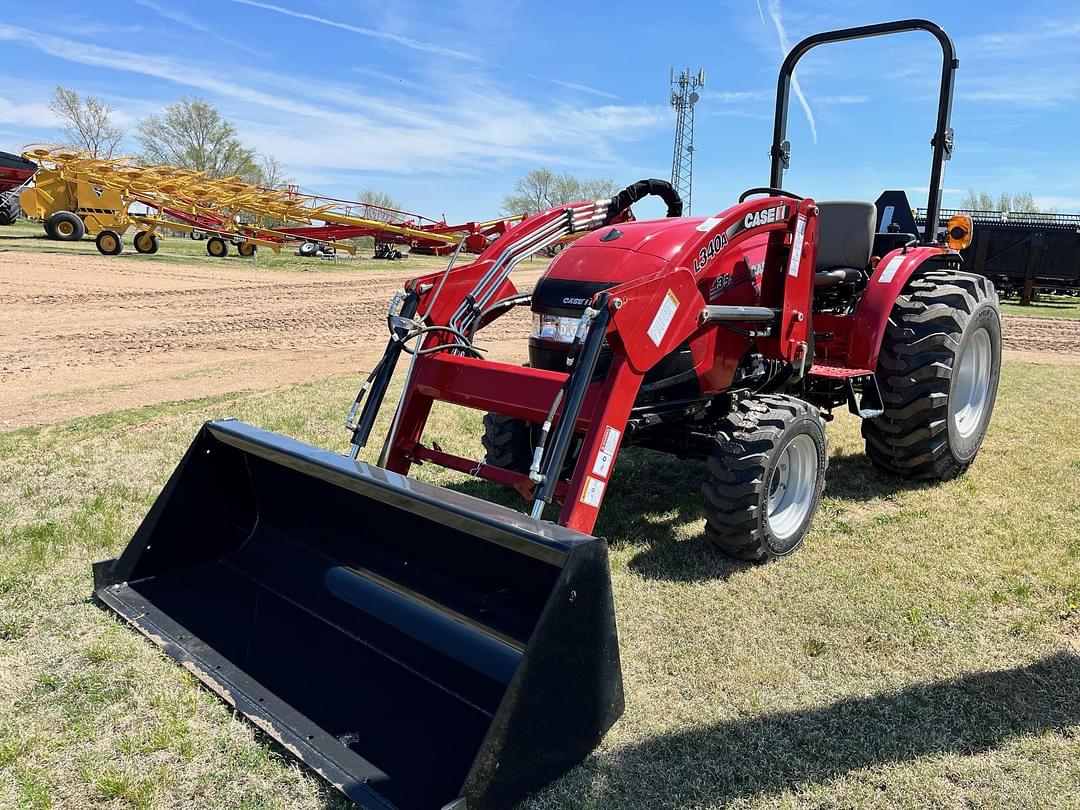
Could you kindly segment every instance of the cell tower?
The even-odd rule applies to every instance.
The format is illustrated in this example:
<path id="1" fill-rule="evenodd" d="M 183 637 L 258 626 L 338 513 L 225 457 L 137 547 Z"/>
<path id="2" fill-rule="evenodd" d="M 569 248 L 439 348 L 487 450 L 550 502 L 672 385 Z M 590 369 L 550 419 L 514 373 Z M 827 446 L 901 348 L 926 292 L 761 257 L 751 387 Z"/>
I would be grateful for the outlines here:
<path id="1" fill-rule="evenodd" d="M 691 210 L 692 196 L 694 108 L 699 99 L 697 89 L 703 86 L 705 81 L 704 69 L 699 69 L 696 75 L 691 74 L 690 68 L 683 69 L 676 78 L 673 67 L 670 72 L 671 95 L 670 102 L 677 114 L 671 177 L 671 182 L 684 201 L 684 213 L 689 214 Z"/>

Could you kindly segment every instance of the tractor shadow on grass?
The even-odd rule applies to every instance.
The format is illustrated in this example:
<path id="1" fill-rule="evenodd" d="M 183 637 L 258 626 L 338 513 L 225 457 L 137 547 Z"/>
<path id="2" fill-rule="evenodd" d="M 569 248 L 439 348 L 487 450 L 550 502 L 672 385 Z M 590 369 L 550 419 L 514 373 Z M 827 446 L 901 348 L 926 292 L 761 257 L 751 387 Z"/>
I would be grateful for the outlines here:
<path id="1" fill-rule="evenodd" d="M 655 807 L 720 806 L 737 800 L 795 791 L 864 769 L 947 754 L 966 756 L 991 751 L 1019 737 L 1057 731 L 1075 739 L 1080 718 L 1080 657 L 1062 651 L 1027 666 L 975 674 L 865 698 L 849 698 L 821 708 L 771 714 L 658 736 L 613 752 L 601 762 L 593 757 L 583 767 L 595 770 L 596 781 L 605 785 L 605 792 L 593 797 L 597 807 Z M 854 777 L 865 781 L 867 793 L 879 792 L 889 775 L 873 773 Z M 963 769 L 963 762 L 949 769 Z"/>
<path id="2" fill-rule="evenodd" d="M 645 546 L 631 557 L 627 567 L 646 578 L 680 582 L 725 580 L 759 565 L 728 558 L 704 537 L 701 484 L 707 476 L 706 464 L 640 448 L 629 448 L 621 453 L 594 531 L 595 535 L 607 538 L 615 550 L 630 546 Z M 897 478 L 875 468 L 863 453 L 830 456 L 825 496 L 843 507 L 843 502 L 863 502 L 929 486 Z M 520 497 L 508 488 L 472 479 L 450 485 L 449 488 L 520 510 L 526 505 Z M 557 504 L 547 509 L 546 518 L 556 520 L 560 508 Z"/>

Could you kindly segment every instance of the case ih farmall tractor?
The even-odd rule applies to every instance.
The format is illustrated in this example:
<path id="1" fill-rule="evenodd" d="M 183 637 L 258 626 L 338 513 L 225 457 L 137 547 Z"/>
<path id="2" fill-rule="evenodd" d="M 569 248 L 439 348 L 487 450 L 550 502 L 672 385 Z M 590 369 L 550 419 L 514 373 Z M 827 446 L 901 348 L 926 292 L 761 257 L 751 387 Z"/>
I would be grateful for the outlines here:
<path id="1" fill-rule="evenodd" d="M 95 565 L 95 595 L 359 804 L 369 808 L 504 808 L 581 761 L 623 711 L 623 697 L 606 544 L 591 534 L 622 449 L 632 445 L 708 460 L 703 499 L 707 537 L 733 556 L 757 561 L 790 553 L 806 535 L 826 481 L 825 417 L 844 406 L 862 418 L 867 451 L 876 466 L 912 479 L 950 479 L 972 464 L 986 431 L 997 389 L 1001 331 L 996 294 L 988 280 L 962 272 L 957 248 L 970 238 L 970 222 L 952 221 L 944 238 L 936 232 L 943 167 L 953 146 L 948 114 L 956 63 L 952 42 L 936 24 L 911 20 L 814 35 L 793 48 L 780 71 L 770 182 L 712 217 L 680 218 L 681 202 L 667 183 L 642 180 L 610 200 L 588 201 L 540 212 L 518 224 L 471 263 L 412 280 L 389 308 L 390 342 L 350 413 L 353 449 L 349 458 L 231 420 L 207 422 L 121 558 Z M 785 136 L 789 84 L 797 59 L 817 44 L 913 30 L 929 31 L 941 44 L 943 60 L 926 231 L 916 234 L 903 194 L 884 195 L 879 203 L 815 201 L 782 188 L 790 151 Z M 484 411 L 484 461 L 452 455 L 424 436 L 425 422 L 436 400 Z M 516 307 L 531 307 L 534 324 L 526 367 L 484 360 L 479 346 L 485 326 Z M 529 500 L 528 514 L 406 476 L 419 463 L 439 465 L 514 487 Z M 410 355 L 402 393 L 377 465 L 358 462 L 402 352 Z M 508 276 L 522 258 L 567 241 L 531 294 L 517 291 Z M 647 193 L 667 201 L 669 219 L 635 222 L 629 207 Z"/>

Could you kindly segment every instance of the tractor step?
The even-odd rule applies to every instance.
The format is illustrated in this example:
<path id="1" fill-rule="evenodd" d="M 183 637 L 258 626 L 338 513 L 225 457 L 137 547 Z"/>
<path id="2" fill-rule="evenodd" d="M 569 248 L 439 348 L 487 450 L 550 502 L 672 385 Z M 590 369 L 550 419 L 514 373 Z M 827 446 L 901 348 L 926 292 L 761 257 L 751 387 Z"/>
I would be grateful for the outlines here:
<path id="1" fill-rule="evenodd" d="M 835 380 L 843 382 L 848 406 L 851 413 L 863 419 L 873 419 L 881 416 L 884 410 L 880 392 L 874 371 L 868 369 L 854 368 L 839 363 L 816 359 L 808 376 L 822 379 Z"/>
<path id="2" fill-rule="evenodd" d="M 820 360 L 815 358 L 809 374 L 811 376 L 841 380 L 873 376 L 874 371 L 867 369 L 849 367 L 841 363 L 827 360 Z"/>

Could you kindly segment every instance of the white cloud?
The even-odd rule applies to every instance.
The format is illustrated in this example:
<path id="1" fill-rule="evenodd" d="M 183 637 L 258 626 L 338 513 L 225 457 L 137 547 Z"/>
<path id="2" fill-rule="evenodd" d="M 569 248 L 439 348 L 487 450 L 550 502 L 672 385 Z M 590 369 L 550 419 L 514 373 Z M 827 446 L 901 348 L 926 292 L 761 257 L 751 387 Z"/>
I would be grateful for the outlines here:
<path id="1" fill-rule="evenodd" d="M 232 47 L 241 50 L 258 57 L 264 57 L 265 53 L 236 40 L 230 39 L 220 34 L 213 26 L 203 23 L 172 6 L 160 4 L 154 0 L 133 0 L 136 4 L 144 7 L 154 12 L 163 18 L 179 24 L 204 34 Z"/>
<path id="2" fill-rule="evenodd" d="M 810 130 L 813 142 L 817 143 L 818 138 L 815 119 L 809 103 L 800 86 L 797 76 L 793 74 L 790 81 L 791 87 L 805 114 Z M 769 14 L 774 24 L 782 52 L 785 57 L 791 49 L 790 44 L 781 20 L 779 0 L 769 0 Z"/>
<path id="3" fill-rule="evenodd" d="M 55 115 L 49 108 L 47 104 L 36 102 L 19 103 L 0 96 L 0 119 L 7 125 L 15 125 L 35 129 L 51 129 L 57 126 L 57 120 Z"/>
<path id="4" fill-rule="evenodd" d="M 381 39 L 407 48 L 432 54 L 476 62 L 483 61 L 479 56 L 436 44 L 422 41 L 384 31 L 350 24 L 306 13 L 294 11 L 290 9 L 257 0 L 228 0 L 231 2 L 256 8 L 346 31 L 370 38 Z"/>
<path id="5" fill-rule="evenodd" d="M 815 102 L 819 104 L 834 105 L 854 105 L 867 103 L 870 99 L 865 95 L 835 95 L 831 96 L 824 96 L 816 97 Z"/>
<path id="6" fill-rule="evenodd" d="M 1080 197 L 1072 196 L 1050 195 L 1034 195 L 1034 200 L 1038 208 L 1042 210 L 1052 209 L 1056 209 L 1060 212 L 1064 213 L 1080 211 Z"/>
<path id="7" fill-rule="evenodd" d="M 579 167 L 612 167 L 625 165 L 611 149 L 614 142 L 638 139 L 667 123 L 666 111 L 658 106 L 535 104 L 515 97 L 481 74 L 454 75 L 443 69 L 431 78 L 428 99 L 417 94 L 374 97 L 350 88 L 267 71 L 245 71 L 243 84 L 235 83 L 211 66 L 197 67 L 171 58 L 112 49 L 0 24 L 0 40 L 22 42 L 59 59 L 154 77 L 237 102 L 245 111 L 232 113 L 245 139 L 261 150 L 275 155 L 292 169 L 329 165 L 356 170 L 407 173 L 484 169 L 513 162 L 549 163 Z M 259 114 L 260 109 L 273 111 L 269 117 Z"/>
<path id="8" fill-rule="evenodd" d="M 556 79 L 548 79 L 544 80 L 552 84 L 610 100 L 618 100 L 620 97 L 615 94 L 585 85 Z"/>

